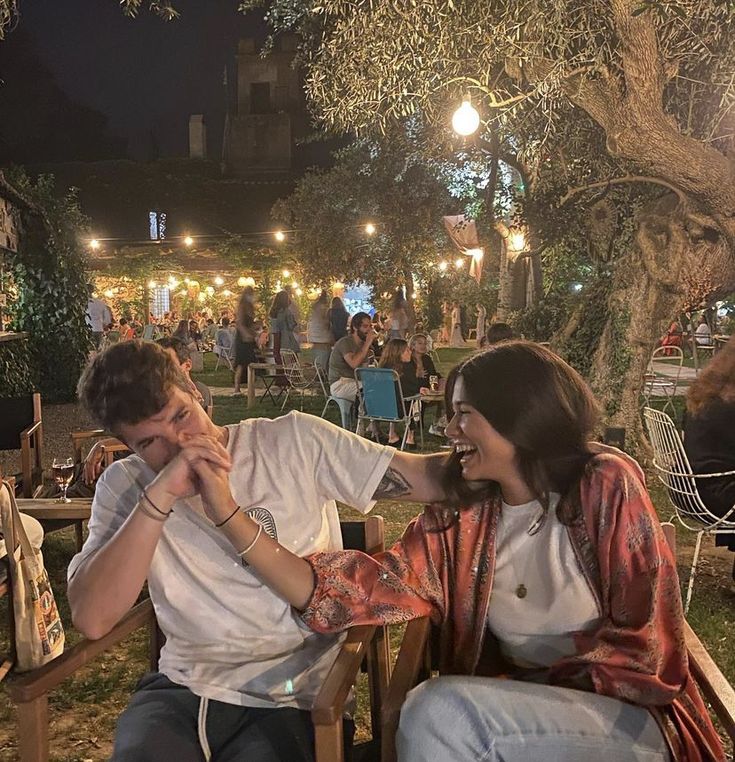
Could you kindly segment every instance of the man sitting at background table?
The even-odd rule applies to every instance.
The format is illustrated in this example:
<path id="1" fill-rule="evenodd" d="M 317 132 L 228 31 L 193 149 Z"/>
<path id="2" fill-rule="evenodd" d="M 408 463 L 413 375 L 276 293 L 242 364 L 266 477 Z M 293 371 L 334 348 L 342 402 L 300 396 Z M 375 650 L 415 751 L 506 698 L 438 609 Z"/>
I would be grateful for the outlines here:
<path id="1" fill-rule="evenodd" d="M 94 358 L 79 381 L 80 398 L 96 420 L 126 443 L 135 454 L 106 468 L 97 485 L 86 544 L 70 565 L 68 594 L 74 625 L 89 638 L 102 638 L 135 603 L 146 580 L 159 625 L 166 637 L 158 673 L 144 677 L 119 721 L 112 760 L 214 760 L 246 759 L 250 762 L 313 761 L 313 731 L 308 711 L 339 648 L 340 636 L 316 634 L 307 629 L 287 601 L 264 585 L 243 560 L 249 549 L 238 546 L 229 521 L 241 510 L 257 520 L 262 530 L 301 556 L 342 546 L 335 499 L 367 513 L 380 496 L 428 502 L 440 499 L 438 456 L 415 456 L 379 446 L 313 416 L 294 411 L 274 420 L 259 418 L 224 427 L 215 426 L 192 396 L 191 387 L 170 355 L 152 343 L 134 341 L 112 347 Z M 204 505 L 200 495 L 208 486 L 206 463 L 227 470 L 233 500 L 224 505 Z"/>

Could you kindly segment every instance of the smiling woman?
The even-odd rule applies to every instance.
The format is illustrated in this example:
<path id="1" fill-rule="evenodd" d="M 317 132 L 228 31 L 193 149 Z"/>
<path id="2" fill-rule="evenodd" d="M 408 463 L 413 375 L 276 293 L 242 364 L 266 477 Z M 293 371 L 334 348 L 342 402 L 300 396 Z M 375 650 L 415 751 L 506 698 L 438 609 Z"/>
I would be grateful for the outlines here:
<path id="1" fill-rule="evenodd" d="M 410 694 L 402 710 L 396 743 L 400 761 L 499 759 L 528 762 L 555 759 L 576 762 L 590 759 L 590 748 L 601 749 L 613 760 L 682 761 L 725 760 L 722 746 L 691 676 L 681 633 L 684 623 L 675 564 L 646 490 L 641 467 L 625 454 L 589 441 L 597 419 L 597 405 L 583 379 L 549 350 L 527 341 L 501 343 L 466 360 L 451 372 L 447 387 L 447 406 L 454 414 L 446 430 L 455 448 L 442 476 L 446 502 L 426 508 L 391 549 L 375 557 L 348 552 L 317 553 L 309 558 L 316 586 L 302 614 L 303 621 L 318 632 L 333 632 L 355 625 L 389 624 L 428 615 L 441 624 L 440 671 L 454 676 L 429 680 Z M 488 669 L 487 653 L 502 656 Z"/>

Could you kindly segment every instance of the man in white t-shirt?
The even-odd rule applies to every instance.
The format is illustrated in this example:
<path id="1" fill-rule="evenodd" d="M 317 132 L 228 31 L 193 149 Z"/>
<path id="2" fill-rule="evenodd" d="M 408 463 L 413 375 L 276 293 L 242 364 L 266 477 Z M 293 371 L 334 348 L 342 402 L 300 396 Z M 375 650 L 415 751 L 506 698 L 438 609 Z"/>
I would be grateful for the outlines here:
<path id="1" fill-rule="evenodd" d="M 105 327 L 109 326 L 113 321 L 111 310 L 107 304 L 102 300 L 93 296 L 94 292 L 94 288 L 92 284 L 88 284 L 88 301 L 86 313 L 86 322 L 92 333 L 95 348 L 99 348 Z"/>
<path id="2" fill-rule="evenodd" d="M 439 498 L 437 456 L 414 456 L 370 443 L 319 418 L 295 412 L 274 420 L 252 419 L 222 428 L 213 424 L 192 396 L 189 386 L 169 353 L 149 342 L 133 341 L 116 345 L 95 357 L 80 381 L 80 398 L 100 424 L 126 442 L 135 454 L 108 467 L 97 484 L 87 542 L 70 564 L 68 593 L 75 627 L 92 639 L 104 636 L 135 602 L 146 580 L 159 624 L 166 638 L 157 673 L 145 677 L 118 723 L 113 760 L 245 760 L 260 762 L 313 760 L 313 734 L 309 710 L 336 655 L 341 638 L 311 633 L 284 599 L 266 588 L 241 559 L 244 549 L 237 547 L 238 512 L 248 513 L 273 537 L 299 555 L 342 547 L 335 499 L 367 513 L 379 496 L 428 501 Z M 203 462 L 228 471 L 231 497 L 226 506 L 203 503 L 199 494 L 206 485 L 196 473 Z"/>

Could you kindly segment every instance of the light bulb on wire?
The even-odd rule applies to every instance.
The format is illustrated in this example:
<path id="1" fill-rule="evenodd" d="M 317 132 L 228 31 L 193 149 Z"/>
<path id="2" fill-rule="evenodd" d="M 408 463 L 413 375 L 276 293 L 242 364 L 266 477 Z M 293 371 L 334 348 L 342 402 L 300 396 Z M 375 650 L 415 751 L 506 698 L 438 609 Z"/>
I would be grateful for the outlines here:
<path id="1" fill-rule="evenodd" d="M 452 117 L 452 126 L 455 132 L 462 136 L 468 136 L 476 132 L 480 124 L 480 115 L 471 103 L 469 99 L 465 99 L 460 107 L 454 113 Z"/>

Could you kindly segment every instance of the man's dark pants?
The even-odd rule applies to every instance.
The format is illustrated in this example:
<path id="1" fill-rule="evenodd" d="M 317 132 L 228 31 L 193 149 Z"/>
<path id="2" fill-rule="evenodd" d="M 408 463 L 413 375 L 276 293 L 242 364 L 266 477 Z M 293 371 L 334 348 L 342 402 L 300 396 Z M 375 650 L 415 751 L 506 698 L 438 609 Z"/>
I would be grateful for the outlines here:
<path id="1" fill-rule="evenodd" d="M 119 718 L 112 761 L 122 762 L 204 762 L 205 758 L 200 741 L 200 699 L 187 688 L 176 684 L 160 673 L 150 673 L 141 680 L 127 708 Z M 314 733 L 309 712 L 292 708 L 265 709 L 236 706 L 209 699 L 204 724 L 206 739 L 213 762 L 314 762 Z M 350 748 L 355 724 L 345 720 L 345 747 Z"/>

